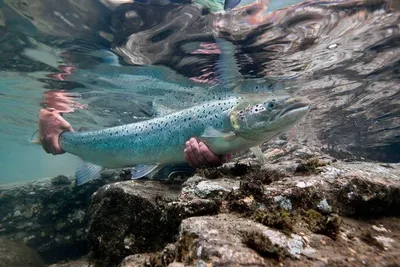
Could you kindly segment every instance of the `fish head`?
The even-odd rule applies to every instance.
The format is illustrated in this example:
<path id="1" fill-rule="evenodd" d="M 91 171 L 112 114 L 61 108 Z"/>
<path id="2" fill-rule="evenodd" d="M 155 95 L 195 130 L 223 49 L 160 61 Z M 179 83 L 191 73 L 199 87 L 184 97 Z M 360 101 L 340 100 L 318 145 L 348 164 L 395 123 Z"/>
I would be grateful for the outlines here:
<path id="1" fill-rule="evenodd" d="M 277 97 L 260 97 L 257 99 L 249 99 L 242 102 L 235 106 L 230 115 L 231 124 L 236 134 L 248 140 L 257 141 L 266 141 L 280 134 L 285 132 L 291 128 L 296 124 L 307 114 L 311 107 L 310 101 L 306 98 L 302 97 L 295 97 L 291 98 L 286 96 L 281 96 Z"/>

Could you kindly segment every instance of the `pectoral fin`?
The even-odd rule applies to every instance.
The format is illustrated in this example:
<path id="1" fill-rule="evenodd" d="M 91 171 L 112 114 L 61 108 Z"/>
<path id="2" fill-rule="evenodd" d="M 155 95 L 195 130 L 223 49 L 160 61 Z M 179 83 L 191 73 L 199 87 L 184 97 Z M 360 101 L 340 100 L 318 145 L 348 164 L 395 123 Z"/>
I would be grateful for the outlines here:
<path id="1" fill-rule="evenodd" d="M 262 152 L 260 147 L 258 146 L 254 146 L 256 147 L 251 147 L 250 149 L 253 154 L 257 157 L 262 164 L 266 163 L 265 162 L 264 154 Z"/>
<path id="2" fill-rule="evenodd" d="M 231 140 L 233 140 L 236 136 L 237 135 L 233 132 L 230 132 L 224 133 L 215 129 L 216 128 L 211 127 L 207 127 L 201 137 L 204 138 L 221 138 L 228 141 Z"/>
<path id="3" fill-rule="evenodd" d="M 76 170 L 75 175 L 77 187 L 84 184 L 93 179 L 97 179 L 100 178 L 100 174 L 104 167 L 100 166 L 87 162 L 81 161 L 83 162 L 80 162 Z"/>
<path id="4" fill-rule="evenodd" d="M 149 175 L 149 174 L 154 174 L 156 172 L 162 168 L 162 165 L 137 165 L 132 169 L 131 178 L 132 179 L 139 179 Z M 150 175 L 151 176 L 153 175 Z"/>
<path id="5" fill-rule="evenodd" d="M 207 127 L 200 139 L 202 141 L 208 146 L 209 146 L 211 150 L 216 147 L 221 148 L 228 148 L 231 142 L 236 138 L 236 134 L 233 132 L 224 133 L 220 131 L 219 131 L 212 127 Z"/>

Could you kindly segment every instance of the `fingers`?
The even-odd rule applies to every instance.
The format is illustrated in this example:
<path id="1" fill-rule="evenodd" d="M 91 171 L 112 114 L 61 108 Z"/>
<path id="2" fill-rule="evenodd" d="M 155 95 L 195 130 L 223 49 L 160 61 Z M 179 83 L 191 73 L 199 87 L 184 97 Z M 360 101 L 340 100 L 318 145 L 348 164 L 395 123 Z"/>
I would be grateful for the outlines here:
<path id="1" fill-rule="evenodd" d="M 185 144 L 186 146 L 184 153 L 185 151 L 185 157 L 186 157 L 189 164 L 193 167 L 199 167 L 203 165 L 206 161 L 200 151 L 199 145 L 196 139 L 192 138 Z"/>
<path id="2" fill-rule="evenodd" d="M 48 143 L 45 139 L 41 138 L 40 141 L 41 144 L 43 149 L 45 150 L 45 152 L 49 154 L 50 152 L 51 154 L 51 148 L 50 150 L 49 141 Z"/>
<path id="3" fill-rule="evenodd" d="M 39 131 L 40 141 L 44 150 L 48 153 L 54 155 L 66 153 L 62 149 L 59 143 L 59 137 L 62 132 L 67 131 L 73 131 L 71 125 L 60 115 L 60 111 L 56 110 L 53 108 L 46 109 L 41 109 L 39 116 Z"/>
<path id="4" fill-rule="evenodd" d="M 226 155 L 220 156 L 215 154 L 202 142 L 199 143 L 196 139 L 192 138 L 185 143 L 185 148 L 184 152 L 186 161 L 193 167 L 197 167 L 206 166 L 210 167 L 215 166 L 219 166 L 227 162 L 231 159 L 231 155 Z"/>
<path id="5" fill-rule="evenodd" d="M 60 128 L 61 130 L 59 134 L 60 134 L 64 131 L 74 131 L 72 127 L 64 118 L 60 117 L 59 116 L 60 124 Z"/>
<path id="6" fill-rule="evenodd" d="M 217 166 L 222 165 L 221 156 L 216 155 L 202 142 L 201 141 L 199 145 L 200 149 L 200 152 L 205 161 L 203 164 L 203 165 L 212 166 Z"/>
<path id="7" fill-rule="evenodd" d="M 61 148 L 59 144 L 59 139 L 57 138 L 53 138 L 51 141 L 51 148 L 50 146 L 51 154 L 55 155 L 60 154 L 66 153 L 61 149 Z"/>

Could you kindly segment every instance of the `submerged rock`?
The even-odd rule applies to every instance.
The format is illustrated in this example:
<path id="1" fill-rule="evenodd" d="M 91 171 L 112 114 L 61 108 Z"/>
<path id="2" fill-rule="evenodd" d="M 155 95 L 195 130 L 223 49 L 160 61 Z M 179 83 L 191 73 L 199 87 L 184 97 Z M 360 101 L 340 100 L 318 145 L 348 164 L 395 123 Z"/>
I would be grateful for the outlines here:
<path id="1" fill-rule="evenodd" d="M 156 181 L 125 182 L 105 186 L 93 196 L 91 228 L 97 230 L 89 232 L 90 242 L 100 265 L 107 266 L 116 266 L 122 261 L 121 266 L 201 266 L 216 265 L 247 266 L 250 262 L 255 266 L 274 266 L 283 262 L 289 266 L 314 262 L 331 262 L 322 260 L 334 256 L 339 263 L 350 260 L 352 254 L 343 253 L 339 246 L 349 246 L 349 251 L 358 250 L 366 256 L 372 248 L 387 251 L 384 258 L 378 253 L 373 254 L 372 264 L 381 260 L 390 263 L 395 262 L 397 244 L 390 240 L 400 240 L 397 232 L 389 235 L 380 232 L 367 239 L 358 226 L 362 222 L 346 218 L 398 215 L 400 180 L 400 168 L 398 164 L 383 165 L 359 162 L 341 162 L 309 149 L 306 156 L 302 153 L 288 153 L 287 151 L 303 151 L 303 146 L 289 142 L 281 147 L 282 153 L 274 158 L 275 163 L 262 166 L 252 163 L 250 158 L 244 157 L 235 164 L 231 163 L 214 170 L 199 170 L 199 175 L 189 178 L 183 185 L 161 183 Z M 271 142 L 266 148 L 265 154 L 276 149 L 276 142 Z M 359 257 L 354 262 L 362 262 L 365 258 Z M 392 225 L 400 225 L 400 220 L 395 220 Z"/>
<path id="2" fill-rule="evenodd" d="M 178 248 L 176 260 L 185 263 L 194 263 L 202 261 L 206 264 L 210 264 L 220 266 L 251 266 L 264 265 L 268 262 L 276 263 L 281 259 L 288 256 L 297 257 L 307 248 L 301 237 L 295 234 L 289 237 L 278 231 L 247 219 L 239 218 L 233 215 L 223 214 L 213 217 L 194 217 L 184 220 L 181 225 L 180 237 L 177 243 Z"/>
<path id="3" fill-rule="evenodd" d="M 77 187 L 73 178 L 61 175 L 51 179 L 48 178 L 31 182 L 17 184 L 5 185 L 0 186 L 0 237 L 14 240 L 25 244 L 33 248 L 49 263 L 53 263 L 61 260 L 78 258 L 88 253 L 86 237 L 86 230 L 88 222 L 86 213 L 90 200 L 91 195 L 103 185 L 112 182 L 120 180 L 124 174 L 119 171 L 108 171 L 102 172 L 102 179 L 93 180 L 83 186 Z"/>
<path id="4" fill-rule="evenodd" d="M 20 243 L 13 241 L 5 239 L 0 239 L 0 267 L 28 267 L 26 266 L 33 267 L 44 267 L 45 265 L 44 261 L 39 255 L 36 251 Z"/>
<path id="5" fill-rule="evenodd" d="M 105 266 L 110 266 L 118 264 L 126 256 L 132 254 L 158 250 L 162 248 L 174 236 L 175 232 L 172 233 L 167 221 L 162 224 L 161 219 L 162 213 L 158 203 L 164 199 L 175 200 L 179 197 L 180 188 L 152 181 L 128 181 L 107 185 L 103 187 L 93 195 L 90 211 L 90 217 L 88 237 L 89 245 L 94 255 L 99 261 L 98 265 Z"/>

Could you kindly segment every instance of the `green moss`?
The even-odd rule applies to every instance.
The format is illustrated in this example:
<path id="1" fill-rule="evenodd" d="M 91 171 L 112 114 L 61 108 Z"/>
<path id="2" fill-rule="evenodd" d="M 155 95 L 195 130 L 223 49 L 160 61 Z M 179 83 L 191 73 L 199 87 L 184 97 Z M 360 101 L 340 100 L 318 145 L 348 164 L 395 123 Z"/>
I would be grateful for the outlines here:
<path id="1" fill-rule="evenodd" d="M 252 210 L 256 207 L 249 206 L 249 204 L 244 200 L 246 196 L 244 195 L 239 191 L 232 191 L 226 196 L 225 200 L 227 201 L 227 205 L 228 209 L 232 212 L 236 212 L 244 215 L 245 216 L 251 216 L 251 215 L 254 211 Z"/>
<path id="2" fill-rule="evenodd" d="M 342 219 L 337 215 L 324 215 L 312 209 L 303 212 L 303 219 L 308 225 L 308 227 L 312 232 L 325 235 L 333 239 L 336 239 L 342 223 Z"/>
<path id="3" fill-rule="evenodd" d="M 176 255 L 176 260 L 179 262 L 191 263 L 197 257 L 196 254 L 197 250 L 193 246 L 198 238 L 199 237 L 195 234 L 182 233 L 180 239 L 177 244 Z"/>
<path id="4" fill-rule="evenodd" d="M 327 165 L 328 163 L 325 162 L 320 160 L 320 159 L 314 157 L 306 160 L 303 160 L 296 168 L 295 173 L 300 174 L 306 175 L 320 173 L 321 171 L 319 168 Z"/>
<path id="5" fill-rule="evenodd" d="M 281 230 L 282 230 L 282 232 L 286 234 L 290 234 L 293 230 L 293 226 L 295 222 L 294 218 L 290 213 L 285 210 L 279 209 L 273 210 L 275 209 L 271 209 L 267 211 L 261 211 L 259 210 L 255 211 L 251 217 L 254 221 L 264 224 L 266 226 Z"/>
<path id="6" fill-rule="evenodd" d="M 174 262 L 177 253 L 175 245 L 167 245 L 165 249 L 162 251 L 157 253 L 151 254 L 149 258 L 144 265 L 146 267 L 165 267 Z"/>
<path id="7" fill-rule="evenodd" d="M 287 256 L 288 256 L 286 251 L 276 245 L 272 244 L 272 242 L 264 235 L 261 232 L 257 231 L 251 231 L 249 232 L 244 232 L 242 238 L 242 242 L 248 246 L 250 248 L 254 250 L 261 256 L 267 258 L 272 258 L 276 260 L 279 260 Z"/>
<path id="8" fill-rule="evenodd" d="M 250 173 L 259 169 L 261 168 L 258 166 L 250 166 L 246 164 L 236 163 L 233 167 L 229 167 L 209 168 L 201 168 L 197 170 L 197 173 L 201 176 L 205 177 L 208 179 L 216 179 L 224 177 L 233 177 L 244 176 Z"/>
<path id="9" fill-rule="evenodd" d="M 297 210 L 306 210 L 318 208 L 317 207 L 320 201 L 324 198 L 320 191 L 317 187 L 311 186 L 310 187 L 304 188 L 298 188 L 300 187 L 293 188 L 290 196 L 290 200 L 294 209 Z"/>
<path id="10" fill-rule="evenodd" d="M 258 199 L 262 198 L 264 192 L 264 188 L 262 182 L 258 180 L 246 179 L 244 179 L 244 180 L 240 182 L 240 189 L 239 189 L 242 193 L 243 195 L 248 196 L 253 196 Z"/>

